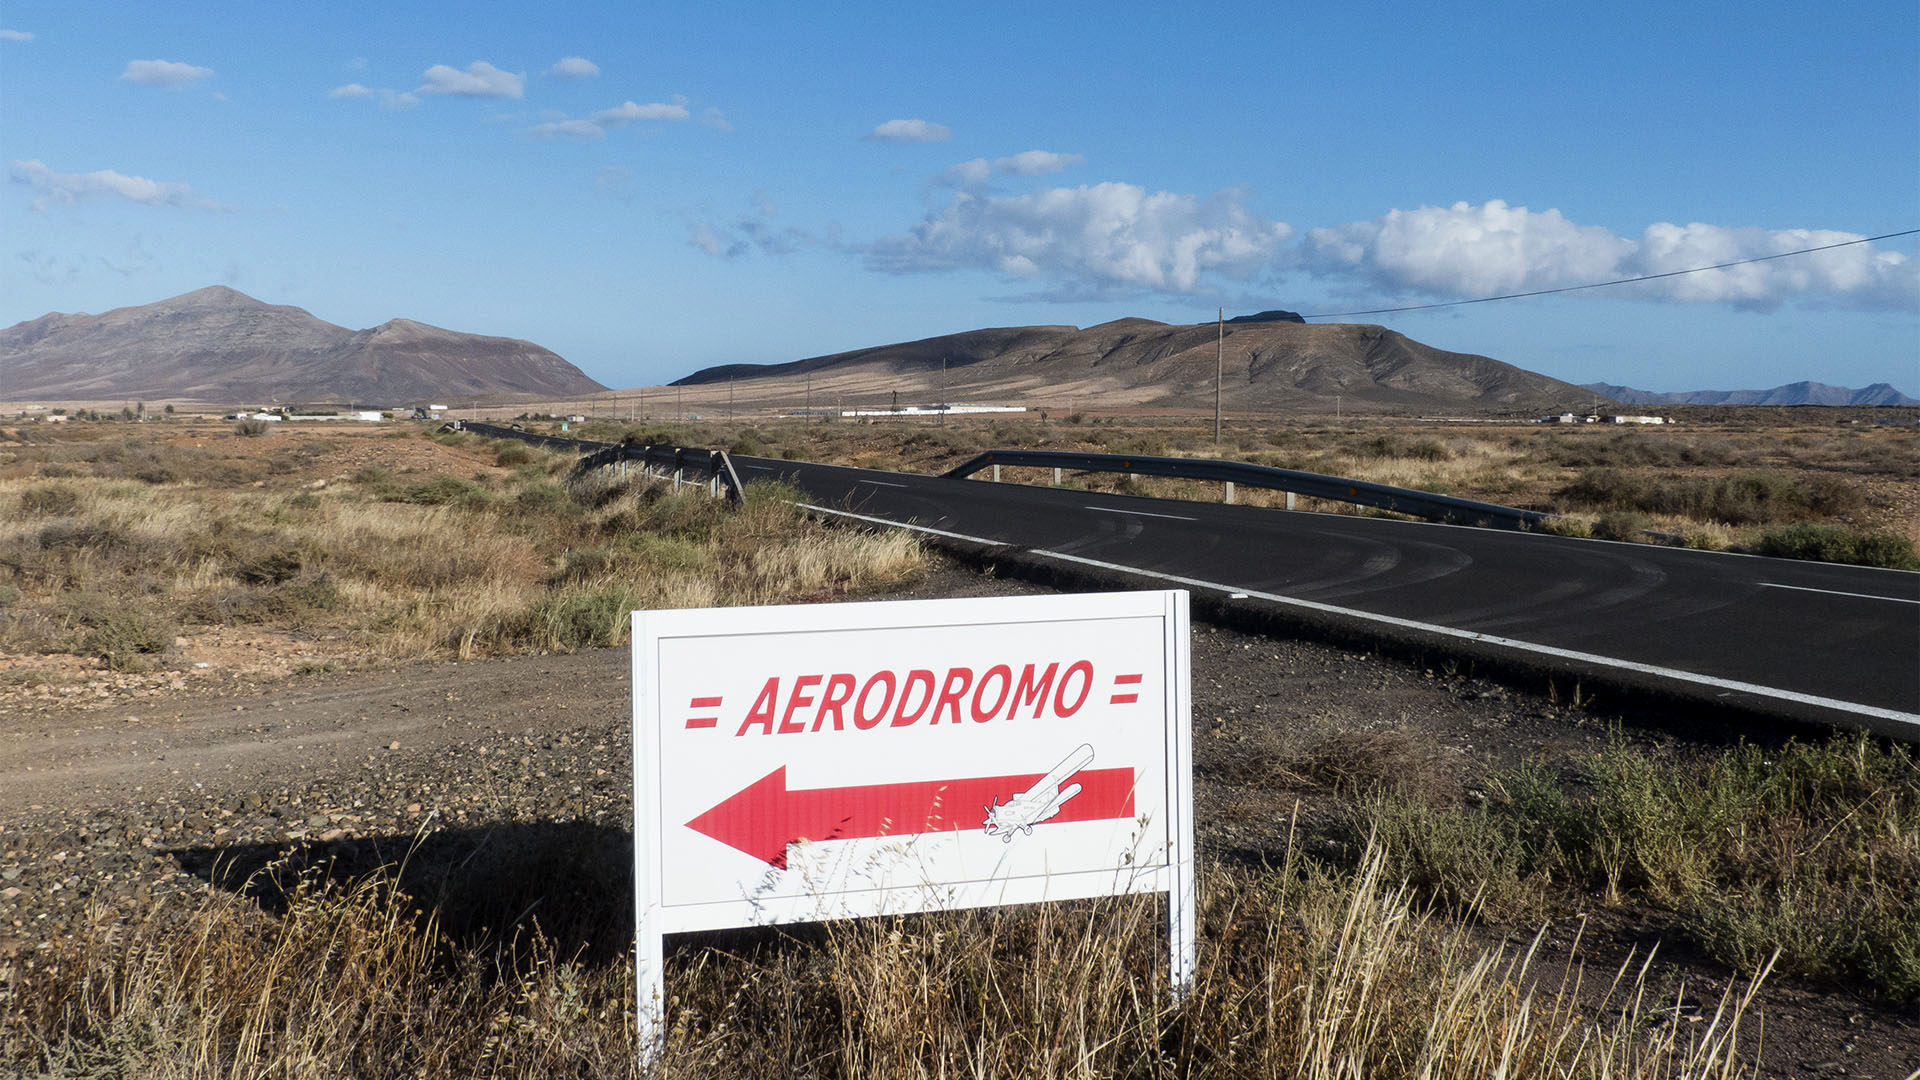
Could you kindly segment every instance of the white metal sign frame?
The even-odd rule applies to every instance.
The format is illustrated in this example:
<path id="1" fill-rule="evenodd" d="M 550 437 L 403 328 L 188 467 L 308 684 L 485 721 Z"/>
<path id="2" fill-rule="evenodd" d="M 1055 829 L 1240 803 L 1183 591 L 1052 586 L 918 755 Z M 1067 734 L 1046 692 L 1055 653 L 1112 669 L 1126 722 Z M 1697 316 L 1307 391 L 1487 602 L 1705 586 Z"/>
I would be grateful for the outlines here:
<path id="1" fill-rule="evenodd" d="M 664 999 L 664 934 L 691 931 L 1139 893 L 1168 895 L 1170 973 L 1177 991 L 1189 984 L 1195 963 L 1188 594 L 1183 590 L 1121 593 L 633 612 L 636 989 L 643 1030 L 657 1033 Z"/>

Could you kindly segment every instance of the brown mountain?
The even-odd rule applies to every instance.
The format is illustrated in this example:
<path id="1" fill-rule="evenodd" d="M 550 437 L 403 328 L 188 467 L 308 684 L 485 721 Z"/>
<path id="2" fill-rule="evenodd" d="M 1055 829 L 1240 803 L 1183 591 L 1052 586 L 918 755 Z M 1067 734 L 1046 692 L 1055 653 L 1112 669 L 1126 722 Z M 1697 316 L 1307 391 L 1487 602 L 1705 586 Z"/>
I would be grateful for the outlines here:
<path id="1" fill-rule="evenodd" d="M 116 309 L 100 315 L 53 313 L 0 331 L 0 398 L 15 400 L 76 400 L 174 398 L 214 402 L 323 401 L 400 404 L 513 395 L 568 396 L 606 389 L 559 356 L 528 341 L 461 333 L 399 318 L 368 330 L 353 331 L 324 321 L 297 307 L 266 304 L 229 288 L 214 286 L 148 305 Z"/>
<path id="2" fill-rule="evenodd" d="M 1214 324 L 1178 325 L 1131 317 L 1082 329 L 1066 325 L 984 329 L 771 365 L 730 365 L 708 368 L 680 380 L 679 385 L 700 385 L 728 380 L 813 378 L 817 386 L 860 396 L 891 388 L 916 395 L 941 394 L 954 401 L 1055 402 L 1141 406 L 1212 407 L 1215 381 L 1217 328 Z M 1336 401 L 1391 410 L 1544 411 L 1591 403 L 1593 392 L 1486 357 L 1436 349 L 1375 324 L 1303 324 L 1286 312 L 1227 323 L 1222 357 L 1224 397 L 1233 409 L 1334 408 Z"/>

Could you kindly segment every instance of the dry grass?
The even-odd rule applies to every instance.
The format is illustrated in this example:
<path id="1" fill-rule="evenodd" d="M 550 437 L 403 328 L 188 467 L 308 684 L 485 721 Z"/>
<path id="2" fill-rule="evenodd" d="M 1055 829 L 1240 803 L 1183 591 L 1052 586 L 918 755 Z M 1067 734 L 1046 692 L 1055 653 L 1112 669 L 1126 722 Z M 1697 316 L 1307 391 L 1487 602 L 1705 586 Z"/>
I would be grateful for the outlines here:
<path id="1" fill-rule="evenodd" d="M 1511 424 L 1430 424 L 1370 416 L 1333 424 L 1328 417 L 1235 418 L 1216 446 L 1209 421 L 1085 416 L 805 422 L 792 419 L 647 425 L 587 424 L 580 437 L 730 445 L 735 452 L 888 469 L 939 473 L 986 449 L 1001 447 L 1223 458 L 1364 480 L 1567 515 L 1555 532 L 1640 542 L 1838 558 L 1896 567 L 1920 565 L 1910 550 L 1920 537 L 1920 429 L 1879 427 L 1831 410 L 1703 410 L 1675 428 Z M 1169 498 L 1219 500 L 1219 484 L 1068 473 L 1066 486 Z M 1765 539 L 1768 530 L 1808 522 L 1847 530 L 1817 544 Z M 1323 513 L 1378 514 L 1346 503 L 1296 499 L 1296 509 Z M 1242 486 L 1236 500 L 1252 505 L 1280 506 L 1285 496 Z M 1051 470 L 1005 469 L 1005 482 L 1051 484 Z"/>
<path id="2" fill-rule="evenodd" d="M 316 1078 L 389 1076 L 760 1077 L 1362 1077 L 1737 1077 L 1757 1075 L 1758 1040 L 1748 1030 L 1758 978 L 1739 993 L 1730 987 L 1703 1023 L 1684 1022 L 1684 987 L 1656 988 L 1643 957 L 1594 976 L 1529 947 L 1485 949 L 1460 927 L 1435 918 L 1385 874 L 1386 852 L 1372 847 L 1350 875 L 1292 862 L 1270 871 L 1213 870 L 1204 882 L 1201 967 L 1184 1000 L 1167 995 L 1159 904 L 1143 898 L 862 921 L 711 946 L 689 941 L 670 954 L 668 1033 L 652 1069 L 641 1066 L 629 962 L 566 955 L 531 922 L 476 936 L 444 921 L 435 905 L 399 892 L 390 871 L 335 885 L 311 875 L 292 888 L 284 915 L 269 915 L 244 897 L 215 890 L 185 917 L 116 928 L 104 919 L 55 954 L 27 963 L 0 984 L 0 1061 L 23 1075 Z M 630 942 L 629 895 L 605 896 L 598 931 Z"/>
<path id="3" fill-rule="evenodd" d="M 24 655 L 75 653 L 118 671 L 145 671 L 181 663 L 174 639 L 213 627 L 249 626 L 334 643 L 332 659 L 414 659 L 612 645 L 624 640 L 629 609 L 802 601 L 894 584 L 918 571 L 925 561 L 913 539 L 817 525 L 763 490 L 738 511 L 692 490 L 676 495 L 640 484 L 563 480 L 571 457 L 534 452 L 499 457 L 513 468 L 477 467 L 470 473 L 395 470 L 375 461 L 332 480 L 304 481 L 300 448 L 277 449 L 263 458 L 223 458 L 190 449 L 131 450 L 124 444 L 60 443 L 12 451 L 13 476 L 0 480 L 0 651 Z M 127 468 L 158 470 L 154 482 L 124 478 Z"/>
<path id="4" fill-rule="evenodd" d="M 1462 806 L 1436 802 L 1426 793 L 1382 785 L 1358 808 L 1348 834 L 1355 846 L 1372 834 L 1388 839 L 1394 869 L 1436 900 L 1513 925 L 1597 903 L 1620 911 L 1666 911 L 1679 937 L 1732 966 L 1750 966 L 1777 952 L 1782 973 L 1904 1006 L 1920 1001 L 1920 765 L 1906 748 L 1853 736 L 1820 743 L 1790 742 L 1770 749 L 1745 744 L 1717 754 L 1657 754 L 1617 744 L 1565 777 L 1530 765 L 1487 778 L 1482 799 Z"/>

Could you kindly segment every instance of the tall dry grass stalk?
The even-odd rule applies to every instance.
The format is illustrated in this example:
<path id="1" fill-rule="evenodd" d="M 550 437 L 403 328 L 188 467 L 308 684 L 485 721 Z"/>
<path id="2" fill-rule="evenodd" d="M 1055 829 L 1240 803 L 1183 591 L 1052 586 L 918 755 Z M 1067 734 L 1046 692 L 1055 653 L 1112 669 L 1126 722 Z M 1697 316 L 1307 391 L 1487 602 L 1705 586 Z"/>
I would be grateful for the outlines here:
<path id="1" fill-rule="evenodd" d="M 1489 1077 L 1710 1078 L 1757 1076 L 1758 1041 L 1747 1033 L 1764 969 L 1742 990 L 1727 989 L 1710 1015 L 1686 1017 L 1677 997 L 1656 996 L 1648 962 L 1631 960 L 1596 984 L 1537 939 L 1525 951 L 1480 948 L 1467 930 L 1414 907 L 1407 889 L 1383 877 L 1384 851 L 1372 847 L 1353 874 L 1291 864 L 1270 872 L 1216 868 L 1207 875 L 1200 972 L 1184 1000 L 1167 994 L 1160 905 L 1147 897 L 853 922 L 674 951 L 670 959 L 668 1036 L 650 1075 L 669 1077 L 1377 1077 L 1478 1080 Z M 106 917 L 54 955 L 0 975 L 0 1065 L 23 1075 L 310 1078 L 641 1075 L 630 964 L 572 960 L 530 922 L 478 935 L 441 924 L 433 907 L 398 892 L 389 874 L 337 886 L 315 879 L 292 893 L 285 915 L 270 916 L 242 897 L 214 890 L 194 913 L 118 928 Z M 603 931 L 632 933 L 616 914 L 631 897 L 607 896 Z"/>

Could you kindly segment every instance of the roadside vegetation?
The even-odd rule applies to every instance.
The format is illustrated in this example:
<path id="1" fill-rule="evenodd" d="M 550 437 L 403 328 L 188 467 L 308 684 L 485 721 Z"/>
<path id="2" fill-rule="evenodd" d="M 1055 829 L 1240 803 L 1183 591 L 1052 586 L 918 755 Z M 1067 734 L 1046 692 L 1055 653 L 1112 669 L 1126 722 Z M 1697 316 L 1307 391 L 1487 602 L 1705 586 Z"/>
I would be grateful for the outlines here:
<path id="1" fill-rule="evenodd" d="M 1384 843 L 1391 875 L 1451 909 L 1513 925 L 1589 909 L 1609 910 L 1666 927 L 1668 936 L 1736 969 L 1751 968 L 1778 952 L 1776 971 L 1904 1007 L 1920 1003 L 1920 763 L 1909 749 L 1857 736 L 1817 744 L 1741 745 L 1727 751 L 1657 754 L 1620 745 L 1561 774 L 1529 765 L 1485 777 L 1468 800 L 1449 803 L 1397 784 L 1360 793 L 1347 830 L 1350 844 Z"/>
<path id="2" fill-rule="evenodd" d="M 667 1040 L 652 1070 L 643 1067 L 633 1016 L 631 890 L 582 888 L 555 936 L 525 914 L 555 890 L 554 869 L 596 865 L 582 851 L 492 852 L 490 863 L 522 858 L 520 874 L 459 909 L 402 891 L 393 869 L 346 880 L 266 869 L 241 893 L 212 890 L 198 911 L 120 928 L 101 922 L 0 989 L 0 1059 L 28 1075 L 317 1078 L 347 1076 L 795 1077 L 1415 1076 L 1472 1080 L 1490 1076 L 1628 1078 L 1753 1076 L 1762 1040 L 1750 1011 L 1764 964 L 1692 1014 L 1687 988 L 1650 981 L 1645 955 L 1627 955 L 1615 969 L 1584 971 L 1538 954 L 1539 940 L 1490 946 L 1466 924 L 1445 919 L 1393 876 L 1386 848 L 1369 846 L 1349 872 L 1291 859 L 1266 870 L 1214 868 L 1204 880 L 1199 972 L 1183 1001 L 1166 993 L 1164 930 L 1158 901 L 1140 898 L 876 920 L 728 938 L 669 949 Z"/>
<path id="3" fill-rule="evenodd" d="M 602 421 L 576 428 L 582 438 L 726 447 L 737 453 L 926 472 L 941 472 L 987 449 L 1009 447 L 1166 456 L 1214 457 L 1359 479 L 1563 515 L 1550 530 L 1565 535 L 1826 560 L 1900 569 L 1920 569 L 1920 428 L 1816 423 L 1789 410 L 1782 421 L 1702 412 L 1700 422 L 1667 427 L 1451 424 L 1372 418 L 1334 422 L 1325 417 L 1235 421 L 1216 448 L 1210 422 L 1047 415 L 1043 418 L 953 417 L 944 425 L 935 420 L 777 420 L 624 424 Z M 1220 485 L 1157 478 L 1067 473 L 1066 486 L 1207 501 L 1221 499 Z M 1343 503 L 1300 498 L 1296 507 L 1323 513 L 1386 514 Z M 1052 484 L 1051 470 L 1005 468 L 1005 482 Z M 1236 501 L 1256 505 L 1283 505 L 1284 495 L 1241 486 Z"/>
<path id="4" fill-rule="evenodd" d="M 384 660 L 475 656 L 613 645 L 625 640 L 630 609 L 773 603 L 820 598 L 891 585 L 917 572 L 925 559 L 911 538 L 828 527 L 806 520 L 770 487 L 755 488 L 737 510 L 695 488 L 677 494 L 662 485 L 599 476 L 570 480 L 571 457 L 465 437 L 434 447 L 430 463 L 394 467 L 378 452 L 399 442 L 358 436 L 366 462 L 343 470 L 332 461 L 344 440 L 276 433 L 261 440 L 222 432 L 186 445 L 126 438 L 123 429 L 105 429 L 99 438 L 0 447 L 0 653 L 90 657 L 114 672 L 145 672 L 178 664 L 175 640 L 207 628 L 248 628 L 299 636 L 336 659 Z M 235 439 L 253 445 L 241 453 L 222 452 Z"/>

